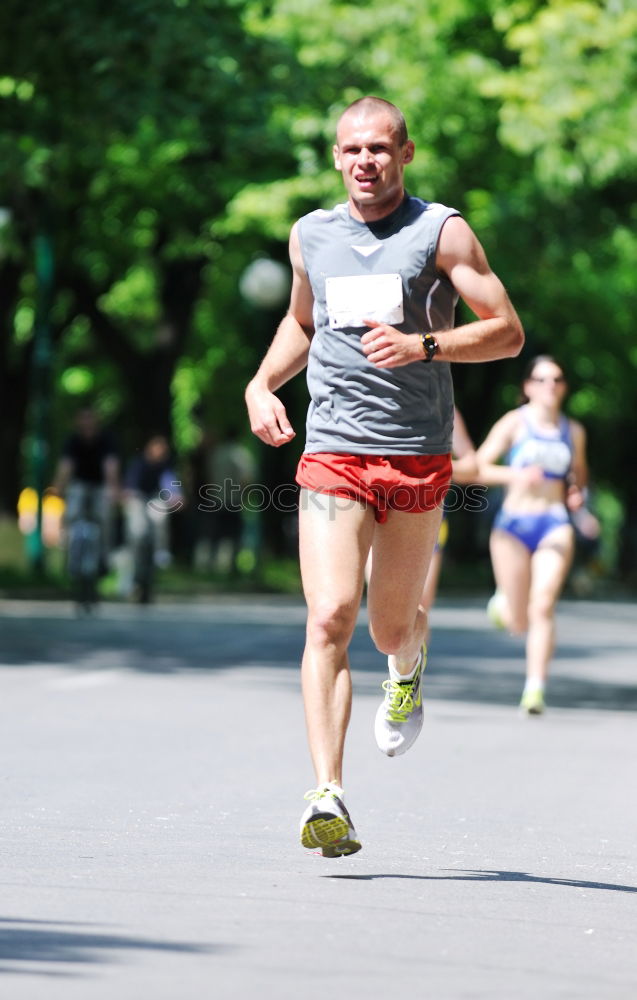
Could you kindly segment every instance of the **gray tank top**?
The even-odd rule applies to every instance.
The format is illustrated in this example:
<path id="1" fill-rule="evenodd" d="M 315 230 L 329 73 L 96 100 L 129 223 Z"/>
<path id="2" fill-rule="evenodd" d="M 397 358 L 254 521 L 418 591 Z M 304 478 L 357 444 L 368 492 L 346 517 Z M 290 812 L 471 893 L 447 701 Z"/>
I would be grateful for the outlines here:
<path id="1" fill-rule="evenodd" d="M 299 220 L 298 231 L 304 263 L 314 294 L 314 334 L 309 351 L 307 381 L 311 399 L 307 420 L 305 453 L 323 452 L 384 455 L 439 454 L 450 452 L 453 422 L 453 390 L 449 363 L 415 363 L 389 370 L 376 369 L 363 354 L 360 338 L 367 329 L 362 320 L 367 318 L 389 323 L 405 333 L 452 329 L 458 296 L 450 282 L 436 271 L 435 258 L 441 227 L 449 217 L 460 214 L 454 209 L 408 196 L 392 214 L 374 223 L 362 223 L 351 217 L 347 203 L 310 213 Z"/>

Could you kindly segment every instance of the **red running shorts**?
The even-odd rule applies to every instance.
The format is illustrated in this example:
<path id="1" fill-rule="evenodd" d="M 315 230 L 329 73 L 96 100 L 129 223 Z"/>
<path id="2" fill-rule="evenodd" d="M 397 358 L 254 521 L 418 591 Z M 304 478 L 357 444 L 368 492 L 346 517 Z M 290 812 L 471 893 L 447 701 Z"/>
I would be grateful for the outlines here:
<path id="1" fill-rule="evenodd" d="M 376 521 L 383 524 L 387 519 L 389 509 L 418 514 L 441 506 L 450 484 L 452 467 L 450 454 L 436 455 L 396 455 L 392 456 L 317 453 L 302 455 L 297 468 L 296 481 L 300 486 L 312 491 L 350 498 L 364 504 L 373 506 Z"/>

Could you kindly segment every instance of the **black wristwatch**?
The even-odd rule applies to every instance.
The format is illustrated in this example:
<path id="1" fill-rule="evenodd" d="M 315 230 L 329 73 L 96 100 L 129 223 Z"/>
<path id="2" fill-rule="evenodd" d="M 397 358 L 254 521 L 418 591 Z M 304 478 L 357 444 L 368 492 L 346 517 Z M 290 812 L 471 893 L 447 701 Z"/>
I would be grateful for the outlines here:
<path id="1" fill-rule="evenodd" d="M 439 350 L 439 345 L 433 334 L 429 333 L 420 334 L 420 338 L 425 357 L 423 358 L 423 362 L 427 363 L 431 362 Z"/>

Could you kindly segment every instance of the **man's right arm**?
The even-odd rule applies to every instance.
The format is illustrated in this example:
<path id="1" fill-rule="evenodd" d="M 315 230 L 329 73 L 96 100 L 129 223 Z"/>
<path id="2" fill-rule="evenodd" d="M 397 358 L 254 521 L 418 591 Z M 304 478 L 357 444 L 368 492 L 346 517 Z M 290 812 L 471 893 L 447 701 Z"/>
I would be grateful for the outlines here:
<path id="1" fill-rule="evenodd" d="M 291 440 L 295 433 L 288 420 L 285 408 L 274 392 L 306 367 L 310 343 L 313 332 L 313 293 L 303 262 L 296 224 L 291 231 L 289 248 L 293 277 L 289 309 L 279 326 L 272 342 L 256 374 L 246 388 L 245 397 L 252 431 L 264 442 L 277 447 Z"/>

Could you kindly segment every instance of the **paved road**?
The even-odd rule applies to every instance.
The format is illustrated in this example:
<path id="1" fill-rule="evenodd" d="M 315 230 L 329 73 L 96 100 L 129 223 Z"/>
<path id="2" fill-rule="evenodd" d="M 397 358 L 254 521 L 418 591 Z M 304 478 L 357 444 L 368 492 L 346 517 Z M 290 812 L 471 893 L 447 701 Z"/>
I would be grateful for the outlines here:
<path id="1" fill-rule="evenodd" d="M 637 895 L 635 766 L 637 762 L 637 615 L 632 604 L 563 603 L 559 616 L 560 647 L 550 691 L 552 708 L 542 719 L 524 720 L 516 712 L 522 671 L 520 642 L 490 630 L 476 602 L 443 603 L 435 610 L 424 733 L 408 756 L 390 761 L 373 744 L 372 725 L 384 669 L 361 620 L 352 648 L 355 702 L 348 747 L 346 793 L 364 849 L 354 857 L 329 862 L 297 846 L 303 792 L 313 784 L 305 744 L 297 662 L 303 639 L 304 610 L 294 599 L 219 599 L 207 604 L 161 605 L 145 610 L 109 604 L 95 620 L 76 620 L 65 604 L 0 602 L 0 894 L 0 994 L 4 1000 L 115 1000 L 227 998 L 420 997 L 438 1000 L 521 998 L 632 999 L 637 993 Z"/>

